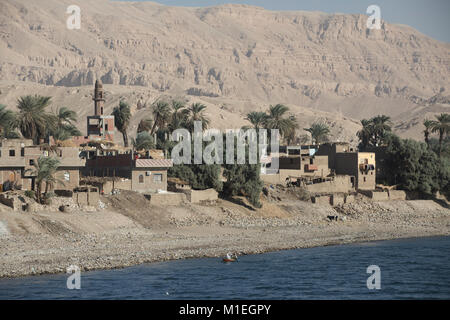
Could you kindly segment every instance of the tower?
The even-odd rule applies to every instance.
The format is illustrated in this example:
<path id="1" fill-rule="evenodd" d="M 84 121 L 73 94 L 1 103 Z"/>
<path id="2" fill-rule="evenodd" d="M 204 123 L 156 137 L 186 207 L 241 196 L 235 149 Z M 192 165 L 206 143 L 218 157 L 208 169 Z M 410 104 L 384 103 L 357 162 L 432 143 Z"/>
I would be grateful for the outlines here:
<path id="1" fill-rule="evenodd" d="M 94 115 L 87 117 L 87 138 L 90 140 L 99 140 L 114 141 L 114 116 L 110 115 L 104 115 L 104 102 L 105 102 L 102 82 L 98 79 L 95 83 L 93 102 L 94 100 Z"/>
<path id="2" fill-rule="evenodd" d="M 102 116 L 103 114 L 104 101 L 105 101 L 103 94 L 103 86 L 101 81 L 100 80 L 96 80 L 94 94 L 93 100 L 94 102 L 94 115 L 97 116 Z"/>

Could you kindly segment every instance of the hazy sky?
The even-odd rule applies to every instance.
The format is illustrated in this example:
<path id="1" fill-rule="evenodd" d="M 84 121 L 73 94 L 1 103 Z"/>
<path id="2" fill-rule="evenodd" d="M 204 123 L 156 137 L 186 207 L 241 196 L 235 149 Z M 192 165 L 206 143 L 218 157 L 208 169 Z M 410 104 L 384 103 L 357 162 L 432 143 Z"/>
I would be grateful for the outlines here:
<path id="1" fill-rule="evenodd" d="M 259 6 L 272 10 L 292 10 L 321 11 L 331 13 L 357 13 L 366 14 L 367 7 L 372 4 L 377 5 L 381 8 L 381 13 L 382 19 L 390 23 L 394 23 L 405 24 L 413 27 L 423 33 L 436 39 L 443 41 L 450 42 L 450 0 L 341 0 L 239 0 L 152 0 L 165 5 L 180 6 L 194 6 L 198 7 L 207 6 L 211 6 L 228 3 L 238 3 Z"/>

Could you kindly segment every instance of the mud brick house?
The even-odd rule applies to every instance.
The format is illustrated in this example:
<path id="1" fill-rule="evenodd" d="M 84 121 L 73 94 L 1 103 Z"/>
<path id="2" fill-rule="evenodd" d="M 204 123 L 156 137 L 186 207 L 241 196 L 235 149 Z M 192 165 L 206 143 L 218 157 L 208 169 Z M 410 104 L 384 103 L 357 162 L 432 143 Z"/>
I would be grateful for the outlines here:
<path id="1" fill-rule="evenodd" d="M 2 139 L 0 149 L 0 180 L 1 190 L 5 191 L 13 188 L 25 190 L 34 190 L 35 186 L 35 177 L 32 173 L 35 164 L 41 156 L 46 157 L 53 157 L 59 160 L 60 164 L 57 170 L 56 175 L 57 182 L 53 187 L 54 190 L 72 190 L 79 186 L 80 176 L 80 171 L 85 165 L 85 161 L 79 157 L 79 151 L 78 147 L 56 147 L 51 150 L 45 146 L 34 146 L 32 140 L 26 139 Z"/>
<path id="2" fill-rule="evenodd" d="M 145 193 L 153 193 L 159 190 L 167 191 L 167 172 L 168 168 L 172 167 L 173 163 L 171 159 L 156 158 L 141 158 L 135 153 L 130 151 L 125 153 L 110 155 L 99 155 L 87 160 L 84 175 L 87 177 L 109 177 L 115 179 L 115 187 L 118 189 L 130 190 Z"/>
<path id="3" fill-rule="evenodd" d="M 347 175 L 352 177 L 352 183 L 355 185 L 356 189 L 365 190 L 374 190 L 376 186 L 376 160 L 375 153 L 371 152 L 356 152 L 345 143 L 336 143 L 332 144 L 322 144 L 316 154 L 324 155 L 328 156 L 330 168 L 338 175 Z"/>

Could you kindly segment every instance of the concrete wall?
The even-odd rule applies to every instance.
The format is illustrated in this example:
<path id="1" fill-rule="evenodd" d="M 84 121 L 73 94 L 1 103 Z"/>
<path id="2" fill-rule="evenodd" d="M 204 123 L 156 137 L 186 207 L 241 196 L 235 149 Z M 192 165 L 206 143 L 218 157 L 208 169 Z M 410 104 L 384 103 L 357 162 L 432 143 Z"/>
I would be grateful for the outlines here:
<path id="1" fill-rule="evenodd" d="M 265 182 L 266 183 L 275 184 L 279 184 L 283 182 L 283 183 L 286 181 L 281 181 L 280 178 L 280 174 L 271 174 L 267 175 L 261 174 L 260 176 L 261 180 Z"/>
<path id="2" fill-rule="evenodd" d="M 183 190 L 183 193 L 187 195 L 186 196 L 187 200 L 192 203 L 199 203 L 203 201 L 214 201 L 218 200 L 218 193 L 216 190 L 212 189 L 208 189 L 206 190 Z"/>
<path id="3" fill-rule="evenodd" d="M 132 190 L 139 192 L 155 192 L 158 190 L 167 190 L 167 169 L 153 169 L 150 171 L 144 168 L 134 168 L 132 172 Z M 157 181 L 156 176 L 160 175 L 162 181 Z"/>
<path id="4" fill-rule="evenodd" d="M 108 181 L 103 184 L 103 185 L 104 186 L 100 186 L 100 191 L 102 191 L 101 188 L 103 187 L 103 191 L 106 195 L 107 194 L 111 193 L 113 189 L 127 190 L 131 190 L 132 182 L 132 180 L 130 179 L 121 179 L 117 181 Z"/>
<path id="5" fill-rule="evenodd" d="M 183 193 L 157 193 L 153 194 L 150 194 L 148 197 L 150 198 L 150 202 L 152 205 L 161 206 L 169 206 L 167 205 L 174 206 L 181 205 L 186 202 L 186 195 Z"/>

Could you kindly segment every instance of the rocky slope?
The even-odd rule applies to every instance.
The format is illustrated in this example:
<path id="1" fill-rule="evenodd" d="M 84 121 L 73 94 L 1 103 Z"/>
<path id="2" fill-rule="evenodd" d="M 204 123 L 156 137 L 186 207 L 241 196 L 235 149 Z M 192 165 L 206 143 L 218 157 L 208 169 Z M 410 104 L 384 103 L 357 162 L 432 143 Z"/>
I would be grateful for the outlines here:
<path id="1" fill-rule="evenodd" d="M 250 110 L 260 110 L 272 103 L 282 102 L 291 105 L 293 112 L 300 117 L 302 127 L 316 117 L 316 110 L 325 111 L 317 115 L 333 124 L 337 139 L 350 138 L 359 127 L 354 120 L 384 113 L 404 122 L 404 114 L 419 106 L 441 104 L 444 108 L 448 108 L 448 99 L 429 99 L 440 93 L 443 97 L 449 89 L 450 61 L 450 44 L 437 41 L 423 35 L 409 27 L 382 22 L 382 30 L 366 30 L 366 15 L 327 14 L 314 12 L 275 12 L 256 7 L 233 5 L 203 8 L 169 7 L 147 2 L 78 1 L 81 11 L 81 30 L 66 29 L 66 9 L 72 1 L 50 0 L 31 1 L 21 0 L 4 0 L 0 5 L 0 101 L 13 107 L 18 96 L 29 91 L 53 92 L 57 101 L 78 110 L 82 114 L 91 112 L 91 103 L 86 95 L 97 78 L 101 79 L 106 86 L 132 100 L 135 107 L 148 105 L 162 96 L 181 97 L 210 104 L 210 112 L 219 128 L 245 123 L 241 116 Z M 119 94 L 112 93 L 106 103 L 110 109 L 119 98 Z M 74 92 L 67 87 L 81 87 Z"/>

